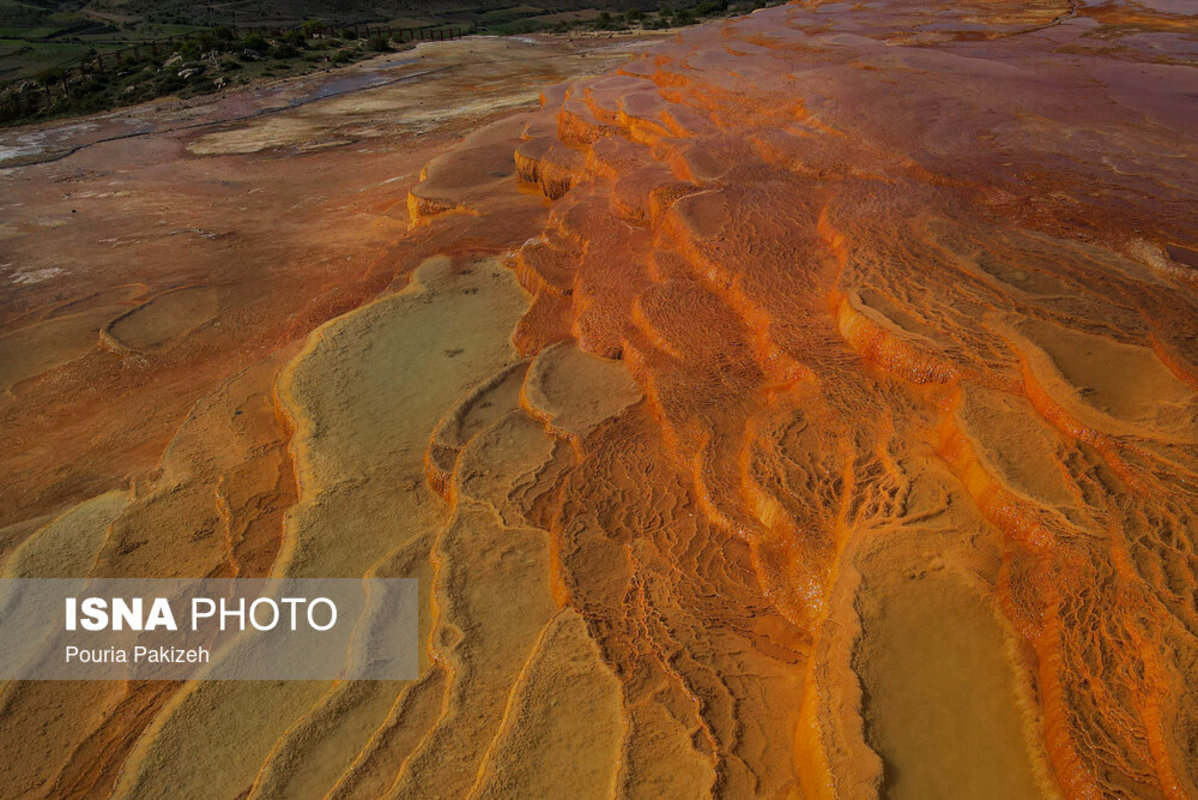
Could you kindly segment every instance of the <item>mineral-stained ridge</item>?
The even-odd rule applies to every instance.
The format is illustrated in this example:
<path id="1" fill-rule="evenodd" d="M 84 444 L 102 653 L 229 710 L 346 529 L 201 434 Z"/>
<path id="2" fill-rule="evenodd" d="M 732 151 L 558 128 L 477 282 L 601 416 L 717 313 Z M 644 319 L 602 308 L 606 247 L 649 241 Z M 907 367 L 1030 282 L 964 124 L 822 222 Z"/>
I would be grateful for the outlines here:
<path id="1" fill-rule="evenodd" d="M 413 683 L 142 686 L 108 713 L 103 688 L 70 700 L 74 723 L 53 716 L 48 690 L 5 688 L 3 712 L 26 730 L 43 716 L 74 735 L 40 794 L 86 796 L 89 744 L 132 732 L 107 783 L 115 797 L 385 798 L 449 797 L 1198 798 L 1198 167 L 1198 24 L 1178 2 L 878 2 L 793 4 L 683 31 L 609 73 L 545 88 L 539 105 L 481 126 L 427 165 L 407 196 L 410 284 L 328 322 L 260 369 L 279 373 L 270 401 L 288 434 L 295 479 L 271 483 L 270 515 L 223 550 L 186 545 L 193 568 L 243 563 L 248 574 L 419 576 L 424 590 L 422 676 Z M 7 574 L 35 572 L 59 551 L 105 575 L 129 565 L 169 573 L 172 544 L 143 540 L 158 503 L 210 485 L 184 468 L 230 404 L 219 395 L 195 408 L 153 485 L 127 500 L 111 493 L 7 534 L 27 539 L 7 561 Z M 131 351 L 164 347 L 207 311 L 201 293 L 161 297 L 188 307 L 183 317 L 140 305 L 103 330 Z M 259 471 L 277 472 L 278 438 L 261 434 Z"/>
<path id="2" fill-rule="evenodd" d="M 579 609 L 621 679 L 633 726 L 625 741 L 623 790 L 638 792 L 639 764 L 664 760 L 663 734 L 636 726 L 637 716 L 672 719 L 691 731 L 689 753 L 710 763 L 709 791 L 730 796 L 857 796 L 882 790 L 894 797 L 1191 797 L 1198 794 L 1198 655 L 1194 539 L 1198 531 L 1198 347 L 1192 252 L 1196 195 L 1194 21 L 1148 7 L 895 3 L 797 5 L 694 31 L 607 76 L 545 91 L 543 111 L 557 122 L 532 120 L 516 155 L 521 175 L 554 199 L 544 231 L 516 254 L 517 274 L 534 299 L 515 336 L 524 353 L 569 336 L 584 350 L 626 363 L 646 401 L 583 438 L 543 517 L 559 545 L 564 601 Z"/>

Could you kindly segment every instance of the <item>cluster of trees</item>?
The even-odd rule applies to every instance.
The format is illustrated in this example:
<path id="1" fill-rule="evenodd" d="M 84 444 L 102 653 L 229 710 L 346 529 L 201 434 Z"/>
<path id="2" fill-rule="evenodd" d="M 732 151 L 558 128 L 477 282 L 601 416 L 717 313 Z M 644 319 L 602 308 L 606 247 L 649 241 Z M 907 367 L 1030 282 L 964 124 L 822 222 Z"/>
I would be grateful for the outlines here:
<path id="1" fill-rule="evenodd" d="M 136 55 L 126 51 L 119 60 L 111 54 L 87 62 L 81 70 L 48 69 L 32 80 L 19 81 L 0 90 L 0 125 L 19 124 L 57 116 L 92 113 L 172 94 L 186 97 L 215 91 L 231 83 L 247 83 L 246 72 L 270 76 L 277 67 L 289 72 L 298 67 L 345 63 L 367 56 L 369 50 L 389 49 L 389 42 L 363 42 L 351 29 L 342 32 L 344 38 L 323 35 L 328 30 L 322 22 L 315 20 L 277 36 L 268 36 L 258 30 L 238 33 L 227 27 L 215 27 L 176 42 L 173 46 L 139 47 Z"/>
<path id="2" fill-rule="evenodd" d="M 135 54 L 126 50 L 119 59 L 110 53 L 88 62 L 82 69 L 45 71 L 32 80 L 18 81 L 0 89 L 0 125 L 18 124 L 59 116 L 92 113 L 173 94 L 185 97 L 214 91 L 233 83 L 248 83 L 250 76 L 284 74 L 320 64 L 342 64 L 392 49 L 391 41 L 379 33 L 362 40 L 355 28 L 344 28 L 337 37 L 322 20 L 310 20 L 297 28 L 271 36 L 259 31 L 238 32 L 224 25 L 204 29 L 167 47 L 161 42 L 140 46 Z M 681 5 L 687 0 L 662 0 L 658 8 L 648 11 L 633 9 L 620 14 L 604 10 L 592 19 L 548 25 L 535 19 L 521 19 L 481 32 L 500 33 L 528 33 L 547 30 L 561 32 L 579 28 L 609 31 L 679 27 L 728 14 L 743 13 L 784 0 L 704 0 L 692 5 Z"/>
<path id="3" fill-rule="evenodd" d="M 600 12 L 593 23 L 597 30 L 625 30 L 635 25 L 645 28 L 657 29 L 690 25 L 711 17 L 723 15 L 729 11 L 729 3 L 725 0 L 706 0 L 692 7 L 682 8 L 662 7 L 651 16 L 642 11 L 634 9 L 626 12 L 622 15 L 613 15 L 606 11 Z"/>
<path id="4" fill-rule="evenodd" d="M 758 8 L 781 3 L 786 0 L 742 0 L 730 4 L 727 0 L 704 0 L 692 5 L 679 5 L 668 0 L 654 10 L 631 9 L 622 13 L 615 13 L 605 10 L 590 20 L 564 21 L 551 25 L 532 19 L 518 20 L 501 26 L 499 33 L 531 33 L 541 31 L 564 33 L 571 30 L 584 29 L 603 31 L 621 31 L 633 29 L 653 30 L 687 26 L 699 23 L 711 18 L 731 14 L 747 13 Z"/>

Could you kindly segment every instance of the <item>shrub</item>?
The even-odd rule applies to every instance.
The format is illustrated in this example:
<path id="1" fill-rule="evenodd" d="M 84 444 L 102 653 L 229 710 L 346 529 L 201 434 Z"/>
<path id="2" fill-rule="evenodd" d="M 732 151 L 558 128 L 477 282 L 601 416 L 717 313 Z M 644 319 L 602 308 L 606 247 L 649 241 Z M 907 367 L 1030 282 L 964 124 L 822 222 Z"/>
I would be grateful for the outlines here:
<path id="1" fill-rule="evenodd" d="M 189 89 L 189 94 L 200 94 L 209 93 L 215 91 L 217 87 L 211 77 L 201 75 L 193 77 L 191 86 Z"/>
<path id="2" fill-rule="evenodd" d="M 369 41 L 369 47 L 372 51 L 379 52 L 390 52 L 392 49 L 389 41 L 385 37 L 379 36 L 374 36 Z"/>
<path id="3" fill-rule="evenodd" d="M 172 93 L 180 89 L 186 85 L 186 80 L 179 77 L 175 71 L 167 71 L 159 74 L 154 83 L 156 91 L 160 95 Z"/>
<path id="4" fill-rule="evenodd" d="M 30 119 L 37 115 L 40 111 L 42 99 L 39 93 L 29 89 L 9 91 L 0 98 L 0 124 L 11 124 Z"/>
<path id="5" fill-rule="evenodd" d="M 222 44 L 213 31 L 204 30 L 198 33 L 195 39 L 197 46 L 201 52 L 207 52 L 218 48 Z"/>
<path id="6" fill-rule="evenodd" d="M 266 53 L 269 49 L 269 45 L 261 33 L 255 32 L 251 32 L 244 37 L 239 44 L 239 49 L 246 50 L 252 50 L 261 53 Z"/>
<path id="7" fill-rule="evenodd" d="M 725 12 L 727 8 L 727 2 L 723 2 L 716 0 L 708 0 L 701 3 L 694 8 L 693 13 L 698 17 L 710 16 Z"/>
<path id="8" fill-rule="evenodd" d="M 59 68 L 48 68 L 38 73 L 36 80 L 43 85 L 53 84 L 62 80 L 65 74 L 63 70 Z"/>

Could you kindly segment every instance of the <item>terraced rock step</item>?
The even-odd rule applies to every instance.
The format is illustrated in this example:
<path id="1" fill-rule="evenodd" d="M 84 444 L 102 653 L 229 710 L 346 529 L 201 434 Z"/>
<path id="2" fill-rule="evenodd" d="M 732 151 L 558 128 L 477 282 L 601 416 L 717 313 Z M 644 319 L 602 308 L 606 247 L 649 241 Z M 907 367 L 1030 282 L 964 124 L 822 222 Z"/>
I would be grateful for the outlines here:
<path id="1" fill-rule="evenodd" d="M 1180 56 L 1159 71 L 1175 88 L 1150 91 L 1137 75 L 1173 30 L 1193 31 L 1193 21 L 1165 10 L 1044 4 L 793 6 L 694 31 L 605 77 L 575 82 L 542 95 L 542 112 L 557 118 L 556 135 L 529 132 L 514 154 L 518 175 L 553 201 L 545 229 L 514 257 L 521 285 L 535 295 L 516 340 L 534 358 L 522 398 L 531 411 L 556 423 L 538 389 L 540 365 L 570 346 L 625 364 L 646 400 L 575 439 L 575 466 L 544 513 L 561 539 L 565 593 L 590 623 L 630 697 L 644 676 L 663 666 L 698 703 L 719 796 L 1123 796 L 1182 797 L 1197 793 L 1191 665 L 1197 655 L 1194 559 L 1198 361 L 1191 272 L 1180 268 L 1198 235 L 1185 210 L 1198 192 L 1198 174 L 1174 158 L 1193 151 L 1177 135 L 1196 121 L 1175 92 L 1195 85 Z M 663 577 L 642 554 L 665 539 L 677 555 L 680 516 L 707 541 L 708 559 L 679 561 Z M 722 672 L 723 653 L 802 663 L 763 704 L 770 666 Z M 722 621 L 751 636 L 747 645 L 685 638 L 683 631 L 717 631 Z M 718 616 L 696 601 L 673 603 L 695 586 L 728 604 Z M 721 559 L 752 575 L 745 586 L 713 579 Z M 784 756 L 753 733 L 785 721 Z M 1101 128 L 1080 147 L 1065 146 L 1053 131 Z M 737 618 L 731 598 L 778 616 Z M 1122 37 L 1110 24 L 1135 18 L 1144 38 Z M 1086 41 L 1100 27 L 1110 50 Z"/>

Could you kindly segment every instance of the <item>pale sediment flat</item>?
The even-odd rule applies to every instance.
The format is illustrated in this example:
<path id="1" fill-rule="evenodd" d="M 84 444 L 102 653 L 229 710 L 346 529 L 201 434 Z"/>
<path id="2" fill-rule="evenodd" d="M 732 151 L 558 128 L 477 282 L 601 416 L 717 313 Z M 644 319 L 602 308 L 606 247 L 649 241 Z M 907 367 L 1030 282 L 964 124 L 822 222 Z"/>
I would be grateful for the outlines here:
<path id="1" fill-rule="evenodd" d="M 392 264 L 375 250 L 403 228 L 403 188 L 430 156 L 479 118 L 535 102 L 544 81 L 598 69 L 628 56 L 609 42 L 546 45 L 486 40 L 418 50 L 424 68 L 393 67 L 403 79 L 360 94 L 324 99 L 249 123 L 219 123 L 238 97 L 189 110 L 183 127 L 166 111 L 159 134 L 84 147 L 71 158 L 4 174 L 9 183 L 34 188 L 38 177 L 75 184 L 57 211 L 44 206 L 38 220 L 25 219 L 27 203 L 6 202 L 16 227 L 5 225 L 5 240 L 23 260 L 43 260 L 54 236 L 54 253 L 78 251 L 81 219 L 102 224 L 105 236 L 96 264 L 16 271 L 12 281 L 27 293 L 5 310 L 0 333 L 11 435 L 27 436 L 18 425 L 47 426 L 45 415 L 18 417 L 19 409 L 40 407 L 59 417 L 90 396 L 88 416 L 90 458 L 64 459 L 65 427 L 44 435 L 35 449 L 14 450 L 13 474 L 35 487 L 38 458 L 52 478 L 40 484 L 35 500 L 53 511 L 7 523 L 3 540 L 10 574 L 177 575 L 400 575 L 420 578 L 424 590 L 421 641 L 428 643 L 434 623 L 429 601 L 435 572 L 429 557 L 451 514 L 425 480 L 425 451 L 436 422 L 477 383 L 521 362 L 509 337 L 528 300 L 487 239 L 477 240 L 484 254 L 453 254 Z M 442 673 L 433 670 L 409 690 L 399 684 L 297 684 L 268 688 L 246 684 L 13 684 L 5 688 L 5 748 L 35 742 L 41 759 L 6 759 L 4 796 L 236 796 L 322 796 L 345 779 L 341 793 L 352 792 L 376 758 L 394 758 L 391 714 L 441 705 Z M 281 168 L 266 180 L 226 141 L 254 141 L 253 152 L 329 153 L 311 174 L 320 188 L 293 192 Z M 523 374 L 460 419 L 453 439 L 458 450 L 516 405 Z M 163 142 L 176 137 L 240 162 L 187 160 L 207 176 L 195 182 L 162 177 L 183 163 Z M 102 465 L 124 486 L 73 504 L 59 499 L 90 485 L 62 472 Z M 74 163 L 114 157 L 121 177 L 92 177 Z M 159 229 L 145 227 L 155 196 L 170 199 Z M 107 441 L 141 448 L 134 457 L 100 458 Z M 304 136 L 270 137 L 268 119 L 286 127 L 300 119 Z M 241 225 L 256 219 L 271 231 L 258 242 Z M 431 86 L 453 110 L 424 108 Z M 263 341 L 245 329 L 264 322 L 274 329 Z M 212 202 L 212 187 L 238 195 L 231 203 Z M 233 139 L 204 130 L 205 118 L 224 126 Z M 232 223 L 178 216 L 209 215 L 224 209 Z M 404 119 L 399 126 L 370 123 L 386 113 Z M 544 532 L 524 535 L 545 554 Z M 164 442 L 159 450 L 145 436 L 156 427 Z M 272 306 L 291 289 L 299 302 Z M 365 157 L 344 147 L 365 141 Z M 346 215 L 330 223 L 330 203 Z M 345 165 L 328 178 L 329 160 Z M 128 413 L 141 402 L 155 410 Z"/>
<path id="2" fill-rule="evenodd" d="M 414 272 L 408 289 L 319 327 L 281 376 L 276 396 L 296 429 L 291 441 L 299 490 L 297 502 L 288 513 L 281 547 L 271 575 L 297 577 L 353 577 L 365 575 L 387 558 L 401 558 L 407 548 L 428 546 L 427 532 L 443 524 L 446 509 L 424 481 L 424 448 L 442 412 L 475 381 L 517 357 L 508 337 L 526 302 L 511 273 L 490 259 L 459 263 L 441 256 L 428 261 Z M 330 721 L 321 697 L 335 688 L 328 684 L 281 683 L 269 688 L 250 683 L 195 683 L 179 695 L 131 756 L 115 796 L 146 797 L 184 791 L 190 796 L 224 797 L 253 782 L 265 763 L 263 796 L 322 796 L 394 701 L 394 693 L 369 692 L 368 702 L 345 703 Z M 292 727 L 311 725 L 318 729 L 294 740 L 297 746 L 321 745 L 304 763 L 333 771 L 315 776 L 301 772 L 303 780 L 278 795 L 269 765 L 287 757 L 271 749 Z M 225 744 L 206 748 L 211 770 L 197 770 L 186 743 L 198 740 Z M 346 710 L 367 716 L 367 724 L 344 723 Z"/>

